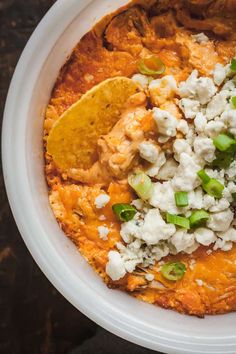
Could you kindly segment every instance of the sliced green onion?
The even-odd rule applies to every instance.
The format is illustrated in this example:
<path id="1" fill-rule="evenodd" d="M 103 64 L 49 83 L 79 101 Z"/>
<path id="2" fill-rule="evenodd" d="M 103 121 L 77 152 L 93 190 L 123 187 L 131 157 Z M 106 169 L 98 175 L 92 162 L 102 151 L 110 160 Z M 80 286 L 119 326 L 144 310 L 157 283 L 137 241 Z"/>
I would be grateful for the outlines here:
<path id="1" fill-rule="evenodd" d="M 231 62 L 230 70 L 233 72 L 236 72 L 236 58 L 233 58 Z"/>
<path id="2" fill-rule="evenodd" d="M 200 179 L 201 179 L 203 183 L 208 183 L 210 180 L 210 178 L 204 170 L 201 170 L 197 173 Z"/>
<path id="3" fill-rule="evenodd" d="M 186 271 L 186 267 L 183 263 L 179 262 L 173 263 L 168 262 L 162 266 L 161 271 L 162 276 L 168 280 L 173 281 L 181 280 L 183 277 Z"/>
<path id="4" fill-rule="evenodd" d="M 234 108 L 236 109 L 236 96 L 235 96 L 231 98 L 231 102 Z"/>
<path id="5" fill-rule="evenodd" d="M 216 154 L 216 158 L 212 163 L 212 167 L 224 168 L 224 169 L 228 168 L 234 159 L 234 155 L 236 150 L 236 139 L 235 139 L 230 136 L 226 134 L 219 134 L 213 141 L 217 149 Z"/>
<path id="6" fill-rule="evenodd" d="M 132 220 L 137 212 L 137 211 L 132 205 L 128 204 L 114 204 L 112 207 L 112 209 L 113 211 L 120 221 L 122 221 L 126 222 Z"/>
<path id="7" fill-rule="evenodd" d="M 153 185 L 151 179 L 145 173 L 141 172 L 139 172 L 139 173 L 131 175 L 128 178 L 128 182 L 130 186 L 134 189 L 137 194 L 142 200 L 146 200 L 150 198 L 153 189 Z"/>
<path id="8" fill-rule="evenodd" d="M 218 199 L 219 199 L 222 197 L 222 193 L 224 189 L 224 185 L 221 184 L 218 180 L 214 178 L 210 178 L 204 170 L 201 170 L 197 173 L 198 175 L 202 181 L 202 187 L 206 193 Z"/>
<path id="9" fill-rule="evenodd" d="M 216 159 L 212 162 L 212 166 L 214 167 L 221 168 L 225 169 L 228 168 L 234 159 L 234 157 L 232 153 L 227 152 L 223 152 L 217 151 L 216 154 Z"/>
<path id="10" fill-rule="evenodd" d="M 173 224 L 179 226 L 183 228 L 188 229 L 190 228 L 190 223 L 188 218 L 172 214 L 167 213 L 166 216 L 167 223 Z"/>
<path id="11" fill-rule="evenodd" d="M 160 58 L 154 55 L 151 55 L 151 56 L 141 59 L 138 65 L 139 72 L 142 74 L 146 75 L 150 75 L 150 76 L 154 75 L 159 75 L 164 73 L 166 68 L 165 65 Z"/>
<path id="12" fill-rule="evenodd" d="M 190 217 L 189 219 L 191 228 L 196 227 L 198 227 L 204 225 L 209 218 L 209 214 L 204 210 L 198 210 L 194 212 L 193 212 Z"/>
<path id="13" fill-rule="evenodd" d="M 236 140 L 225 134 L 219 134 L 215 139 L 214 137 L 213 142 L 215 146 L 219 151 L 224 152 L 228 151 L 236 146 Z"/>
<path id="14" fill-rule="evenodd" d="M 233 193 L 232 196 L 234 202 L 236 202 L 236 193 Z"/>
<path id="15" fill-rule="evenodd" d="M 219 199 L 223 196 L 222 195 L 224 189 L 224 185 L 221 184 L 217 179 L 213 178 L 211 178 L 209 182 L 201 184 L 204 190 L 207 194 L 216 198 Z"/>
<path id="16" fill-rule="evenodd" d="M 188 204 L 188 193 L 186 192 L 175 192 L 175 200 L 176 206 L 181 207 L 183 207 L 188 206 L 189 202 Z"/>

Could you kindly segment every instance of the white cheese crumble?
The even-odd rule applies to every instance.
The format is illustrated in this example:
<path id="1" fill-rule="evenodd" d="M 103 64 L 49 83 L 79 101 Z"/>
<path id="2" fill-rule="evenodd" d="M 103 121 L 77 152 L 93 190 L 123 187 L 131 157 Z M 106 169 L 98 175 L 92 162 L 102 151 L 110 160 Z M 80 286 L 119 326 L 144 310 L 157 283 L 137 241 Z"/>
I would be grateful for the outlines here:
<path id="1" fill-rule="evenodd" d="M 189 127 L 187 121 L 183 119 L 182 119 L 178 122 L 177 129 L 177 130 L 184 134 L 185 136 L 189 131 Z"/>
<path id="2" fill-rule="evenodd" d="M 182 153 L 180 156 L 180 163 L 175 176 L 174 177 L 172 181 L 173 186 L 176 191 L 184 191 L 189 192 L 191 191 L 200 185 L 200 181 L 197 174 L 198 171 L 201 170 L 201 166 L 197 164 L 191 156 L 186 153 Z"/>
<path id="3" fill-rule="evenodd" d="M 160 214 L 159 210 L 157 209 L 151 209 L 147 214 L 144 220 L 144 223 L 142 229 L 142 240 L 144 240 L 145 241 L 147 245 L 153 245 L 157 244 L 160 240 L 164 240 L 168 239 L 175 233 L 176 229 L 174 225 L 170 224 L 166 224 L 166 223 Z"/>
<path id="4" fill-rule="evenodd" d="M 143 141 L 145 142 L 140 143 L 138 148 L 139 150 L 140 156 L 144 159 L 151 163 L 155 163 L 157 161 L 159 154 L 159 150 L 157 146 L 156 146 L 152 143 L 148 141 Z"/>
<path id="5" fill-rule="evenodd" d="M 210 163 L 211 162 L 216 158 L 215 155 L 215 147 L 213 143 L 212 139 L 198 136 L 198 137 L 195 138 L 194 143 L 194 151 L 196 155 L 197 156 L 205 160 L 205 161 Z"/>
<path id="6" fill-rule="evenodd" d="M 213 119 L 222 114 L 227 104 L 227 94 L 225 91 L 221 91 L 221 92 L 215 95 L 212 99 L 207 106 L 206 111 L 206 116 L 208 120 L 209 120 Z"/>
<path id="7" fill-rule="evenodd" d="M 109 233 L 109 228 L 108 228 L 104 226 L 99 226 L 98 229 L 99 236 L 102 240 L 106 241 L 104 240 L 108 240 L 108 237 L 107 237 Z"/>
<path id="8" fill-rule="evenodd" d="M 152 281 L 154 280 L 154 275 L 152 274 L 146 274 L 145 277 L 146 280 L 151 282 Z"/>
<path id="9" fill-rule="evenodd" d="M 175 176 L 176 172 L 177 172 L 178 164 L 173 158 L 169 158 L 160 169 L 156 177 L 157 177 L 158 181 L 159 180 L 167 181 L 171 179 Z M 230 170 L 229 172 L 231 174 L 232 174 Z"/>
<path id="10" fill-rule="evenodd" d="M 198 228 L 194 233 L 195 238 L 198 243 L 204 245 L 204 246 L 208 246 L 216 241 L 217 237 L 215 235 L 213 231 L 206 228 Z"/>
<path id="11" fill-rule="evenodd" d="M 145 171 L 148 176 L 152 177 L 156 177 L 158 174 L 162 166 L 166 163 L 166 159 L 165 154 L 164 152 L 160 152 L 158 155 L 156 162 L 153 164 Z"/>
<path id="12" fill-rule="evenodd" d="M 162 110 L 158 108 L 154 108 L 153 111 L 153 116 L 154 120 L 156 123 L 159 133 L 165 136 L 172 137 L 176 136 L 176 131 L 178 124 L 178 120 L 171 114 L 168 111 Z"/>
<path id="13" fill-rule="evenodd" d="M 195 280 L 197 284 L 197 285 L 201 287 L 202 285 L 203 287 L 204 283 L 201 279 L 197 279 Z"/>
<path id="14" fill-rule="evenodd" d="M 184 114 L 187 119 L 191 119 L 195 118 L 200 109 L 200 105 L 199 101 L 192 99 L 186 98 L 184 98 L 180 100 L 179 105 L 180 109 L 182 110 Z"/>
<path id="15" fill-rule="evenodd" d="M 194 70 L 185 82 L 181 82 L 179 86 L 178 92 L 180 96 L 180 97 L 184 98 L 185 97 L 189 98 L 193 98 L 195 94 L 196 90 L 196 84 L 198 76 L 198 70 Z"/>
<path id="16" fill-rule="evenodd" d="M 194 70 L 187 80 L 184 82 L 180 83 L 179 88 L 179 94 L 182 98 L 193 99 L 194 101 L 193 103 L 195 106 L 199 104 L 204 105 L 208 103 L 215 94 L 217 91 L 217 89 L 212 79 L 211 78 L 203 77 L 198 78 L 198 71 Z M 187 101 L 187 105 L 190 106 L 190 102 Z"/>
<path id="17" fill-rule="evenodd" d="M 172 236 L 170 241 L 171 243 L 175 248 L 177 253 L 184 251 L 184 252 L 189 253 L 189 250 L 196 244 L 195 241 L 194 234 L 190 234 L 186 232 L 188 231 L 183 230 L 179 230 Z"/>
<path id="18" fill-rule="evenodd" d="M 200 77 L 198 80 L 196 87 L 196 91 L 195 98 L 196 96 L 200 103 L 200 104 L 204 105 L 208 103 L 213 96 L 214 96 L 217 91 L 217 90 L 212 79 L 204 77 Z"/>
<path id="19" fill-rule="evenodd" d="M 224 198 L 220 198 L 222 199 L 215 201 L 214 205 L 212 205 L 209 209 L 210 212 L 215 213 L 220 212 L 229 208 L 230 206 L 230 204 L 228 200 Z"/>
<path id="20" fill-rule="evenodd" d="M 157 140 L 159 140 L 157 141 L 161 144 L 164 144 L 170 140 L 170 137 L 166 136 L 160 135 Z"/>
<path id="21" fill-rule="evenodd" d="M 105 207 L 109 202 L 110 201 L 110 197 L 106 194 L 101 194 L 97 197 L 96 197 L 95 201 L 95 205 L 97 209 L 101 209 Z"/>
<path id="22" fill-rule="evenodd" d="M 106 272 L 113 281 L 116 281 L 124 277 L 126 273 L 126 268 L 125 270 L 124 262 L 121 257 L 120 253 L 116 251 L 110 251 L 108 254 L 109 261 L 108 262 L 106 266 Z"/>
<path id="23" fill-rule="evenodd" d="M 151 196 L 149 201 L 150 205 L 159 209 L 159 210 L 163 212 L 167 212 L 167 211 L 174 214 L 178 213 L 178 209 L 176 206 L 174 195 L 174 190 L 171 181 L 167 181 L 163 183 L 158 182 L 154 184 L 153 192 Z"/>
<path id="24" fill-rule="evenodd" d="M 227 68 L 221 64 L 216 64 L 215 68 L 213 72 L 213 78 L 216 85 L 219 86 L 224 82 L 227 76 L 228 72 Z"/>
<path id="25" fill-rule="evenodd" d="M 189 201 L 188 209 L 202 209 L 203 207 L 203 192 L 201 187 L 199 187 L 194 190 L 188 193 L 188 197 Z"/>
<path id="26" fill-rule="evenodd" d="M 236 242 L 236 229 L 232 227 L 228 229 L 228 230 L 224 232 L 218 233 L 218 236 L 225 241 L 229 241 Z"/>
<path id="27" fill-rule="evenodd" d="M 214 245 L 213 250 L 215 251 L 219 249 L 226 252 L 231 250 L 233 246 L 233 243 L 229 241 L 225 241 L 219 238 L 218 238 Z"/>
<path id="28" fill-rule="evenodd" d="M 214 138 L 219 135 L 219 134 L 224 132 L 226 129 L 226 127 L 224 123 L 218 120 L 210 120 L 205 126 L 203 132 L 205 129 L 205 133 L 211 138 Z"/>
<path id="29" fill-rule="evenodd" d="M 135 74 L 134 76 L 133 74 L 132 80 L 136 83 L 140 85 L 144 90 L 147 89 L 150 82 L 150 78 L 147 76 L 140 74 Z"/>
<path id="30" fill-rule="evenodd" d="M 233 220 L 234 216 L 233 212 L 229 209 L 228 209 L 221 212 L 215 213 L 210 214 L 209 221 L 208 219 L 207 224 L 208 228 L 214 231 L 227 231 L 229 228 Z"/>
<path id="31" fill-rule="evenodd" d="M 153 245 L 158 243 L 159 241 L 168 239 L 175 233 L 176 229 L 174 225 L 172 224 L 167 224 L 162 217 L 158 209 L 153 209 L 149 210 L 144 219 L 144 223 L 140 229 L 140 238 L 148 245 Z"/>
<path id="32" fill-rule="evenodd" d="M 202 32 L 200 33 L 199 33 L 195 35 L 193 35 L 191 36 L 194 42 L 196 42 L 200 44 L 205 43 L 209 41 L 209 38 Z"/>
<path id="33" fill-rule="evenodd" d="M 207 124 L 207 120 L 205 116 L 204 117 L 203 113 L 199 112 L 196 115 L 196 116 L 194 120 L 195 129 L 197 133 L 203 133 L 205 129 Z"/>
<path id="34" fill-rule="evenodd" d="M 217 155 L 213 139 L 221 133 L 229 133 L 236 137 L 236 111 L 230 102 L 231 98 L 236 96 L 236 85 L 230 74 L 229 65 L 217 64 L 212 73 L 212 78 L 206 77 L 199 77 L 198 71 L 194 70 L 185 82 L 181 82 L 178 87 L 173 76 L 166 76 L 160 79 L 150 81 L 148 77 L 138 74 L 132 78 L 149 92 L 153 103 L 158 106 L 169 101 L 174 100 L 177 110 L 177 103 L 182 111 L 182 119 L 177 119 L 174 113 L 156 107 L 152 109 L 153 120 L 156 124 L 156 131 L 146 135 L 150 140 L 143 140 L 138 146 L 139 154 L 142 159 L 146 160 L 144 172 L 153 179 L 153 189 L 149 200 L 136 199 L 131 203 L 137 210 L 134 219 L 121 224 L 121 229 L 120 233 L 122 241 L 116 244 L 117 251 L 110 251 L 108 255 L 109 260 L 106 269 L 108 275 L 114 280 L 120 280 L 127 272 L 132 273 L 138 265 L 145 268 L 154 265 L 157 261 L 159 267 L 166 262 L 158 262 L 169 254 L 174 255 L 182 252 L 191 255 L 200 245 L 211 248 L 206 251 L 207 256 L 216 250 L 227 251 L 231 250 L 236 240 L 236 224 L 231 206 L 233 199 L 232 193 L 236 193 L 236 161 L 234 160 L 228 168 L 218 170 L 211 166 Z M 203 226 L 187 230 L 166 221 L 166 213 L 183 216 L 187 218 L 191 216 L 193 212 L 202 209 L 209 213 L 209 218 Z M 203 191 L 201 180 L 197 173 L 203 168 L 211 178 L 217 179 L 224 187 L 221 199 L 217 199 Z M 186 192 L 188 196 L 188 205 L 184 207 L 177 207 L 175 197 L 175 192 Z M 102 194 L 95 199 L 96 208 L 103 208 L 111 199 L 106 194 Z M 99 226 L 97 231 L 102 239 L 107 239 L 109 229 L 104 226 Z M 209 39 L 203 34 L 198 34 L 194 40 L 200 44 L 205 42 Z M 147 281 L 152 282 L 155 277 L 147 272 L 144 276 Z M 196 264 L 195 259 L 190 259 L 189 268 L 193 271 Z M 197 286 L 209 286 L 200 279 L 196 279 Z M 167 146 L 165 152 L 159 148 L 158 142 Z M 104 220 L 101 215 L 99 220 Z"/>
<path id="35" fill-rule="evenodd" d="M 226 110 L 226 111 L 222 113 L 221 117 L 221 121 L 223 121 L 226 125 L 228 127 L 229 133 L 231 133 L 235 138 L 236 136 L 236 109 L 229 109 L 231 110 Z"/>
<path id="36" fill-rule="evenodd" d="M 173 149 L 174 155 L 175 160 L 178 161 L 180 160 L 180 157 L 182 153 L 185 153 L 191 156 L 192 154 L 192 148 L 188 141 L 184 139 L 176 139 L 173 145 Z"/>
<path id="37" fill-rule="evenodd" d="M 205 196 L 204 194 L 203 201 L 203 207 L 205 210 L 209 210 L 211 207 L 215 205 L 215 198 L 212 196 L 206 194 Z"/>
<path id="38" fill-rule="evenodd" d="M 105 221 L 106 220 L 106 216 L 104 215 L 100 215 L 98 219 L 101 221 Z"/>

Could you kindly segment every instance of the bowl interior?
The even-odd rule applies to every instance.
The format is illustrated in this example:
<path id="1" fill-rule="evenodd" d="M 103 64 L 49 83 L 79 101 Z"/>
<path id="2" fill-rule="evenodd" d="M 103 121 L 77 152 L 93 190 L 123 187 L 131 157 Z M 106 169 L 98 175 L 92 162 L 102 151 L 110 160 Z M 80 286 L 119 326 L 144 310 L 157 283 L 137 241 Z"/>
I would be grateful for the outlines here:
<path id="1" fill-rule="evenodd" d="M 143 303 L 121 292 L 108 289 L 81 256 L 72 243 L 68 240 L 60 229 L 51 211 L 48 200 L 48 193 L 44 175 L 43 144 L 42 138 L 44 113 L 53 86 L 60 69 L 76 44 L 98 19 L 127 3 L 127 0 L 100 0 L 88 1 L 71 0 L 67 2 L 59 0 L 41 23 L 27 46 L 17 68 L 10 90 L 6 107 L 3 131 L 3 158 L 5 179 L 9 198 L 16 221 L 24 239 L 33 256 L 46 275 L 62 294 L 75 306 L 95 321 L 109 330 L 129 340 L 150 348 L 170 353 L 236 353 L 236 337 L 235 332 L 236 314 L 232 313 L 223 316 L 207 317 L 203 320 L 198 318 L 183 316 L 177 313 Z"/>

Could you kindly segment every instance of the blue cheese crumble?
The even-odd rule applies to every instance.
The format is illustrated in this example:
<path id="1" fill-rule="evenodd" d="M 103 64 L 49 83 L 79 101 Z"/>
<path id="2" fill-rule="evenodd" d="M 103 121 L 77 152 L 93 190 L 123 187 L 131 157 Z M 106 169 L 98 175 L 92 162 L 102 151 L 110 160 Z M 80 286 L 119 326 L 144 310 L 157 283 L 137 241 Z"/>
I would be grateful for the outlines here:
<path id="1" fill-rule="evenodd" d="M 232 97 L 236 97 L 236 81 L 231 72 L 229 64 L 225 66 L 218 63 L 212 73 L 212 77 L 200 77 L 198 71 L 194 70 L 186 80 L 178 85 L 173 76 L 169 75 L 157 80 L 138 74 L 132 78 L 150 95 L 152 102 L 156 107 L 152 109 L 153 120 L 156 125 L 156 136 L 152 133 L 152 140 L 145 140 L 139 144 L 138 148 L 140 157 L 145 161 L 144 172 L 153 179 L 153 192 L 148 200 L 136 199 L 131 204 L 138 210 L 133 220 L 122 223 L 120 233 L 122 241 L 116 244 L 117 250 L 109 252 L 109 259 L 105 270 L 112 280 L 119 280 L 127 273 L 132 273 L 137 266 L 148 267 L 170 254 L 175 255 L 181 252 L 191 254 L 201 246 L 211 247 L 207 252 L 208 256 L 215 250 L 230 251 L 236 241 L 236 225 L 232 205 L 233 199 L 232 195 L 236 193 L 236 161 L 232 161 L 229 167 L 219 170 L 215 169 L 210 165 L 216 158 L 216 150 L 213 139 L 222 133 L 229 133 L 236 139 L 236 111 L 231 102 Z M 210 214 L 205 225 L 187 230 L 167 222 L 165 217 L 166 213 L 189 217 L 193 211 L 203 209 Z M 224 187 L 222 196 L 219 200 L 205 193 L 201 185 L 201 181 L 197 174 L 203 168 L 210 177 L 218 180 Z M 177 207 L 175 200 L 175 192 L 188 192 L 188 205 L 184 207 Z M 96 198 L 95 204 L 97 208 L 103 208 L 109 201 L 109 197 L 103 194 Z M 182 118 L 176 117 L 172 110 L 168 111 L 168 103 L 172 100 L 181 112 Z M 201 33 L 193 36 L 194 41 L 200 44 L 208 41 L 207 35 Z M 165 151 L 160 148 L 160 144 L 171 142 L 172 150 Z M 100 228 L 99 232 L 101 237 L 107 237 L 109 230 Z M 154 280 L 153 274 L 146 274 L 146 281 Z M 197 286 L 204 286 L 202 279 L 196 279 Z M 189 269 L 194 270 L 195 261 L 191 260 Z M 165 109 L 160 108 L 165 104 Z"/>

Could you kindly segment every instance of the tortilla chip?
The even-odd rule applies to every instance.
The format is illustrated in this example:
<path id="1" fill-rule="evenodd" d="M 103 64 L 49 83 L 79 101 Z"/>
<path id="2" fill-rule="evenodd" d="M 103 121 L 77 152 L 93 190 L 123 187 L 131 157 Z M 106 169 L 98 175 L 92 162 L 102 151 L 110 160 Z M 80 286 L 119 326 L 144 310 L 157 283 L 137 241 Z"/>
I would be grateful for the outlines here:
<path id="1" fill-rule="evenodd" d="M 54 125 L 49 135 L 47 143 L 47 150 L 59 168 L 65 170 L 72 168 L 82 168 L 87 169 L 94 163 L 97 157 L 97 141 L 100 136 L 107 134 L 120 118 L 121 111 L 130 96 L 131 96 L 139 91 L 137 84 L 125 77 L 116 77 L 118 78 L 109 79 L 101 83 L 93 88 L 80 98 L 81 99 L 69 108 Z"/>

